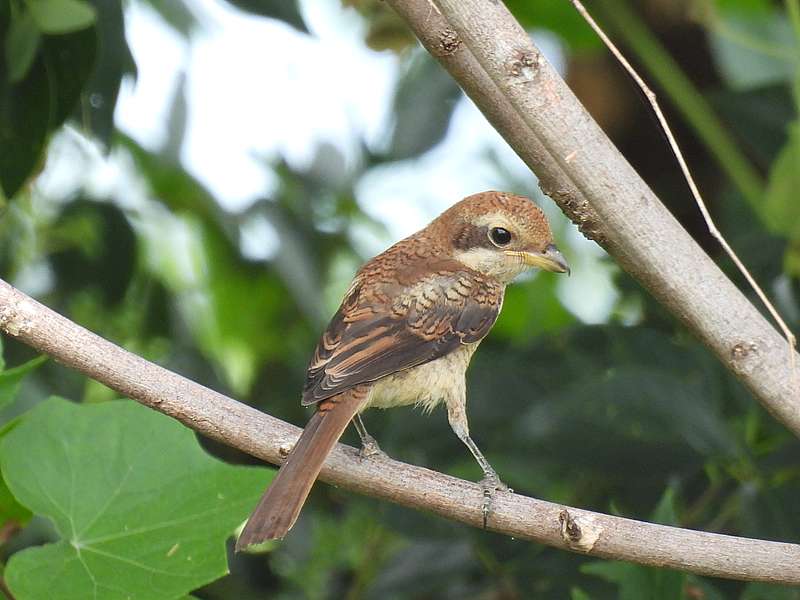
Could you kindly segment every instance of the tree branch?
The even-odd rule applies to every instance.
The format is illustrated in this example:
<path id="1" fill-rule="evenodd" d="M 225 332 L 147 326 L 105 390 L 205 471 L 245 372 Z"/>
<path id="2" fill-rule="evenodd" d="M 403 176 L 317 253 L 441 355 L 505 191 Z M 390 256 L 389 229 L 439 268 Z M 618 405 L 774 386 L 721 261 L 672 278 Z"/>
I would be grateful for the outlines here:
<path id="1" fill-rule="evenodd" d="M 277 465 L 288 453 L 301 430 L 193 382 L 126 351 L 56 313 L 0 280 L 0 330 L 124 395 L 176 419 L 200 433 Z M 713 576 L 800 585 L 800 545 L 748 539 L 658 525 L 571 508 L 515 494 L 499 493 L 493 502 L 488 528 L 495 532 L 593 556 L 626 560 L 652 566 L 667 567 Z M 356 449 L 339 444 L 325 463 L 320 479 L 340 487 L 478 527 L 482 525 L 482 488 L 476 484 L 389 459 L 360 460 Z"/>
<path id="2" fill-rule="evenodd" d="M 614 259 L 689 328 L 749 389 L 772 414 L 800 437 L 800 388 L 792 372 L 793 353 L 788 344 L 683 229 L 605 135 L 501 2 L 484 0 L 410 0 L 386 0 L 407 22 L 425 47 L 446 68 L 515 151 L 539 177 L 541 187 L 579 227 L 583 233 L 604 247 Z"/>

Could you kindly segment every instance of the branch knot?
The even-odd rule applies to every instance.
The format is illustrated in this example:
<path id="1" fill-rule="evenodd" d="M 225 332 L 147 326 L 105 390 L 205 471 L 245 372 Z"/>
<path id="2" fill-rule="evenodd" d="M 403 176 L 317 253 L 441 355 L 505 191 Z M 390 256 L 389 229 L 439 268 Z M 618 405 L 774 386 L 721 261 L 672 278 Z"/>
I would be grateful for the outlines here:
<path id="1" fill-rule="evenodd" d="M 561 530 L 561 537 L 568 547 L 577 550 L 587 553 L 592 551 L 602 532 L 602 528 L 595 517 L 589 514 L 583 515 L 572 515 L 568 509 L 564 509 L 559 512 L 558 518 Z"/>
<path id="2" fill-rule="evenodd" d="M 25 300 L 21 300 L 17 297 L 5 305 L 0 307 L 0 330 L 11 336 L 16 337 L 29 331 L 32 325 L 31 320 L 27 317 L 24 304 Z"/>
<path id="3" fill-rule="evenodd" d="M 513 77 L 517 78 L 524 77 L 524 82 L 529 82 L 533 80 L 537 73 L 540 65 L 541 55 L 527 49 L 523 49 L 516 52 L 514 56 L 507 64 L 507 71 Z"/>

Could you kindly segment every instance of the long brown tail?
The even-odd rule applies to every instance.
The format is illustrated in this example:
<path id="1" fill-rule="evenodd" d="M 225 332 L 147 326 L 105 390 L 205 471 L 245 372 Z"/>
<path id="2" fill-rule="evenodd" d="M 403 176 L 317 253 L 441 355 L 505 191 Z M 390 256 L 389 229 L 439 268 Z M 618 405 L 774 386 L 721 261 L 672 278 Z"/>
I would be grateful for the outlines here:
<path id="1" fill-rule="evenodd" d="M 365 399 L 369 390 L 369 385 L 361 385 L 321 402 L 289 455 L 248 520 L 236 544 L 236 552 L 271 539 L 282 539 L 294 524 L 326 458 Z"/>

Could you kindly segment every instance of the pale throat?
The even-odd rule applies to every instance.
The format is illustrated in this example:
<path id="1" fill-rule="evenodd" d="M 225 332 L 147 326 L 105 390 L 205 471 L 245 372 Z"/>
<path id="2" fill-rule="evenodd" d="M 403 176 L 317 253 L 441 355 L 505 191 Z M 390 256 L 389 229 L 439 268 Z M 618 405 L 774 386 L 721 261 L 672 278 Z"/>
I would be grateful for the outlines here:
<path id="1" fill-rule="evenodd" d="M 504 284 L 508 284 L 520 274 L 528 268 L 520 258 L 506 255 L 502 250 L 479 247 L 455 252 L 454 258 L 471 269 L 492 277 Z"/>

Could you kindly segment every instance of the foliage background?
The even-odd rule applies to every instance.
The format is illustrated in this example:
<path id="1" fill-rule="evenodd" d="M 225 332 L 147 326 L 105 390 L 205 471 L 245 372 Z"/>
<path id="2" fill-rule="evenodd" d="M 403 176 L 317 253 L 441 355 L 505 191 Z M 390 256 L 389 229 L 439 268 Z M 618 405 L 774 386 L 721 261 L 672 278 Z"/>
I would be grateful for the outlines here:
<path id="1" fill-rule="evenodd" d="M 515 490 L 553 501 L 637 518 L 738 535 L 800 542 L 800 447 L 703 348 L 594 245 L 581 239 L 521 166 L 488 132 L 447 75 L 415 45 L 402 23 L 379 1 L 163 0 L 1 0 L 0 5 L 0 211 L 0 276 L 87 327 L 160 364 L 300 425 L 307 416 L 298 403 L 307 358 L 358 264 L 459 198 L 476 181 L 536 197 L 556 223 L 557 238 L 575 269 L 570 281 L 540 274 L 510 288 L 502 317 L 474 360 L 469 377 L 471 426 L 492 463 Z M 292 535 L 262 554 L 234 556 L 227 541 L 228 576 L 222 543 L 255 501 L 270 470 L 222 465 L 254 465 L 254 460 L 203 439 L 197 446 L 184 430 L 114 397 L 114 392 L 35 356 L 12 339 L 5 339 L 0 388 L 5 426 L 0 451 L 0 538 L 5 574 L 1 593 L 34 599 L 62 584 L 84 597 L 195 598 L 740 598 L 750 600 L 800 597 L 797 590 L 709 579 L 583 557 L 487 533 L 318 485 Z M 657 88 L 718 224 L 796 331 L 800 314 L 797 279 L 800 274 L 800 136 L 798 83 L 800 12 L 797 1 L 735 0 L 600 0 L 587 3 Z M 353 43 L 384 61 L 386 85 L 346 78 L 346 60 L 333 73 L 384 117 L 370 132 L 351 127 L 345 144 L 307 130 L 290 131 L 277 150 L 255 157 L 265 191 L 233 202 L 189 165 L 187 127 L 193 106 L 184 78 L 163 91 L 170 108 L 139 123 L 165 132 L 157 144 L 122 123 L 117 93 L 148 77 L 130 50 L 132 12 L 145 11 L 181 40 L 217 26 L 208 16 L 211 5 L 236 10 L 254 23 L 280 22 L 286 36 L 320 36 L 319 5 Z M 743 283 L 709 236 L 645 104 L 565 0 L 509 1 L 509 7 L 562 68 L 572 88 L 660 197 L 737 282 Z M 479 470 L 438 412 L 429 418 L 403 410 L 366 416 L 371 430 L 392 457 L 476 479 Z M 263 76 L 246 57 L 230 66 L 228 111 L 237 111 L 238 83 Z M 270 66 L 290 64 L 292 56 L 280 52 L 254 58 Z M 323 110 L 328 98 L 309 94 L 301 109 Z M 224 161 L 226 149 L 211 138 L 205 149 Z M 42 587 L 42 575 L 59 567 L 63 576 Z M 284 87 L 276 69 L 266 86 Z"/>

